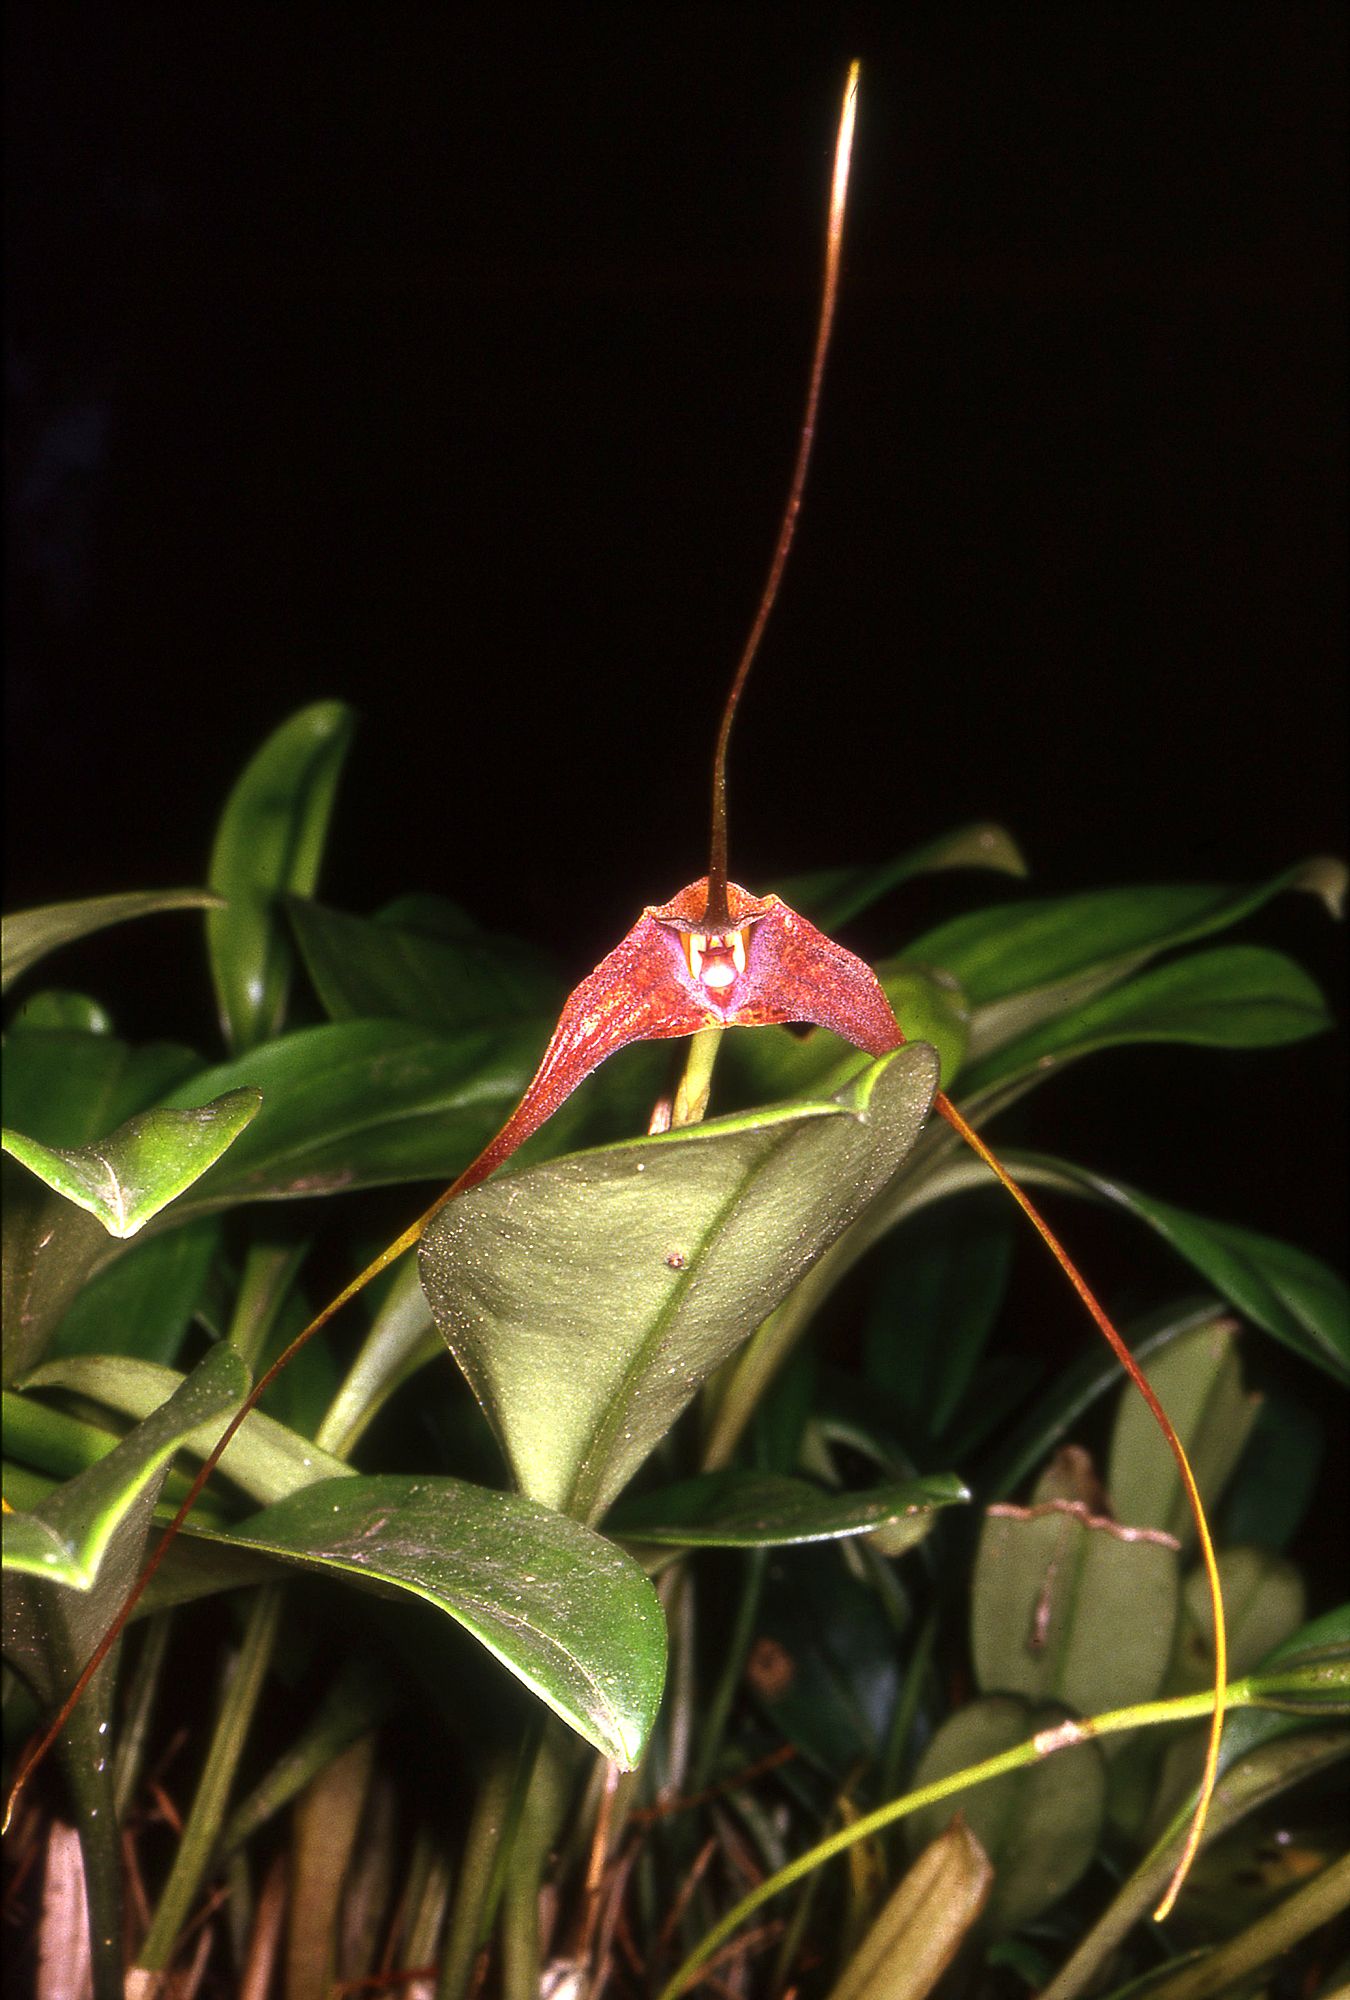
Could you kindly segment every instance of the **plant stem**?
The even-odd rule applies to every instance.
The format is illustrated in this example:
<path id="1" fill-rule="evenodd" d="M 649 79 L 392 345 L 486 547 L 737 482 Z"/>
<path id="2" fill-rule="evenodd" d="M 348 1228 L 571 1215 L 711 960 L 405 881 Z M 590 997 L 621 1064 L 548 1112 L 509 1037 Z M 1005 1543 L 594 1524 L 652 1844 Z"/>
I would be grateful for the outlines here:
<path id="1" fill-rule="evenodd" d="M 478 1787 L 455 1888 L 447 1938 L 437 1988 L 437 2000 L 464 2000 L 471 1989 L 476 1963 L 489 1938 L 540 1743 L 541 1724 L 531 1723 L 516 1743 L 496 1751 Z"/>
<path id="2" fill-rule="evenodd" d="M 715 1025 L 703 1029 L 690 1038 L 684 1070 L 676 1090 L 671 1119 L 672 1127 L 699 1123 L 705 1117 L 710 1095 L 712 1074 L 724 1030 L 719 1026 Z"/>
<path id="3" fill-rule="evenodd" d="M 153 1971 L 165 1969 L 216 1847 L 234 1777 L 272 1655 L 284 1600 L 280 1586 L 270 1585 L 258 1590 L 249 1611 L 244 1637 L 224 1692 L 205 1763 L 171 1873 L 138 1958 L 139 1965 Z"/>

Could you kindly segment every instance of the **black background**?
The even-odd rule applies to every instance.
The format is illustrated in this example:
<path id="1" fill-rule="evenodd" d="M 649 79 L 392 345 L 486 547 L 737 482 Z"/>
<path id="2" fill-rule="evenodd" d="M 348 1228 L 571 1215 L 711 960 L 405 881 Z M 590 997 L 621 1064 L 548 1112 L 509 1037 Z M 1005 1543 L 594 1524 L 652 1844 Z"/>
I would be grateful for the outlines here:
<path id="1" fill-rule="evenodd" d="M 222 793 L 260 737 L 301 702 L 340 695 L 362 713 L 322 892 L 362 910 L 413 887 L 453 895 L 490 922 L 546 943 L 580 977 L 637 915 L 704 869 L 707 772 L 720 698 L 756 602 L 791 464 L 814 322 L 829 152 L 847 58 L 865 61 L 844 289 L 813 474 L 791 569 L 732 744 L 732 874 L 758 892 L 800 868 L 886 857 L 967 819 L 998 818 L 1023 842 L 1040 893 L 1150 879 L 1255 880 L 1310 852 L 1345 848 L 1344 10 L 1282 3 L 1265 7 L 515 8 L 15 6 L 8 46 L 9 905 L 200 880 Z M 1260 1058 L 1144 1050 L 1086 1066 L 1042 1093 L 1032 1136 L 1154 1189 L 1340 1257 L 1344 1062 L 1327 1038 Z M 52 976 L 98 983 L 130 1031 L 209 1033 L 205 982 L 184 975 L 186 918 L 161 918 L 69 955 Z M 905 889 L 848 939 L 874 952 L 1008 887 L 964 875 Z M 1307 962 L 1343 1008 L 1342 946 L 1316 903 L 1294 898 L 1249 929 Z"/>

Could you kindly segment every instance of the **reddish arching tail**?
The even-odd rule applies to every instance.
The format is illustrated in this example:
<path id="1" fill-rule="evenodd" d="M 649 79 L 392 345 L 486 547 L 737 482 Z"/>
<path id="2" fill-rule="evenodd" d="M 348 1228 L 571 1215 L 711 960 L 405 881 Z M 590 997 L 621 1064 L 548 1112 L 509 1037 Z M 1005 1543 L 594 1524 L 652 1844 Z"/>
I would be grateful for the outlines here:
<path id="1" fill-rule="evenodd" d="M 1212 1605 L 1215 1655 L 1214 1698 L 1206 1756 L 1197 1801 L 1184 1848 L 1153 1918 L 1160 1923 L 1169 1914 L 1198 1851 L 1217 1779 L 1227 1680 L 1227 1639 L 1223 1600 L 1215 1552 L 1204 1507 L 1186 1451 L 1151 1386 L 1110 1319 L 1058 1239 L 1031 1200 L 984 1141 L 941 1090 L 933 1100 L 941 1116 L 988 1167 L 1035 1228 L 1146 1403 L 1177 1464 L 1196 1528 Z"/>

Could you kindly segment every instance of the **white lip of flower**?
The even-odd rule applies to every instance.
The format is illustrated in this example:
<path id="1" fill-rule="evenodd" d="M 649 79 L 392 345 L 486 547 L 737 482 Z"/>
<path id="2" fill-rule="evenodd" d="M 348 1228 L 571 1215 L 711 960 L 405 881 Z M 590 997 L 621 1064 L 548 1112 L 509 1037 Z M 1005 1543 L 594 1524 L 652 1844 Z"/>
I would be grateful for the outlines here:
<path id="1" fill-rule="evenodd" d="M 681 933 L 690 975 L 708 990 L 720 991 L 730 987 L 746 969 L 746 929 L 733 929 L 722 933 L 707 934 L 698 932 Z M 730 965 L 721 955 L 705 968 L 704 959 L 709 953 L 730 954 Z"/>

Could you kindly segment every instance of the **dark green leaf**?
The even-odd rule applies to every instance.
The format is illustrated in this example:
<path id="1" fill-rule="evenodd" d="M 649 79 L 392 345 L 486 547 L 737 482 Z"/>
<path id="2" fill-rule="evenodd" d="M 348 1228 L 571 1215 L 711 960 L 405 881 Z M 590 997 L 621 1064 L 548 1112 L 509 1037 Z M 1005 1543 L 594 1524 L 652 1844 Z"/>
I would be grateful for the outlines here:
<path id="1" fill-rule="evenodd" d="M 353 715 L 345 703 L 316 702 L 292 715 L 256 752 L 229 795 L 215 838 L 208 879 L 226 906 L 214 909 L 206 924 L 212 973 L 224 1033 L 230 1048 L 245 1050 L 277 1033 L 283 1018 L 292 957 L 278 900 L 284 890 L 308 896 L 315 888 L 338 780 L 352 735 Z"/>
<path id="2" fill-rule="evenodd" d="M 1007 1153 L 1004 1164 L 1023 1182 L 1089 1195 L 1119 1206 L 1146 1222 L 1221 1293 L 1237 1311 L 1342 1383 L 1350 1384 L 1350 1299 L 1344 1281 L 1320 1260 L 1292 1246 L 1241 1227 L 1199 1217 L 1090 1170 L 1041 1156 Z"/>
<path id="3" fill-rule="evenodd" d="M 863 1334 L 867 1381 L 890 1392 L 910 1443 L 941 1437 L 950 1425 L 987 1343 L 1003 1299 L 1014 1240 L 1014 1221 L 1001 1194 L 995 1202 L 939 1203 L 915 1215 L 893 1239 L 882 1276 L 870 1304 Z"/>
<path id="4" fill-rule="evenodd" d="M 634 1562 L 595 1532 L 520 1495 L 486 1491 L 448 1478 L 357 1477 L 308 1487 L 232 1533 L 231 1539 L 310 1567 L 409 1591 L 453 1617 L 587 1741 L 628 1770 L 638 1763 L 659 1706 L 665 1667 L 665 1622 L 651 1585 Z"/>
<path id="5" fill-rule="evenodd" d="M 205 1288 L 208 1274 L 220 1241 L 220 1224 L 215 1217 L 206 1217 L 142 1239 L 83 1287 L 56 1329 L 52 1352 L 59 1356 L 107 1353 L 125 1353 L 166 1366 L 173 1366 Z"/>
<path id="6" fill-rule="evenodd" d="M 844 1098 L 732 1117 L 557 1161 L 482 1185 L 440 1211 L 421 1242 L 423 1281 L 438 1324 L 496 1430 L 521 1489 L 582 1518 L 597 1518 L 683 1410 L 701 1381 L 742 1343 L 892 1175 L 920 1134 L 936 1081 L 936 1055 L 924 1044 L 911 1044 L 872 1066 Z"/>
<path id="7" fill-rule="evenodd" d="M 286 907 L 307 972 L 331 1021 L 386 1017 L 402 1020 L 440 1033 L 516 1020 L 538 1023 L 541 1044 L 564 999 L 559 983 L 538 953 L 517 942 L 475 931 L 452 938 L 412 924 L 352 916 L 295 896 L 286 898 Z"/>
<path id="8" fill-rule="evenodd" d="M 10 1035 L 35 1030 L 72 1031 L 79 1034 L 108 1035 L 112 1033 L 112 1019 L 101 1004 L 90 996 L 76 992 L 58 989 L 43 989 L 31 995 L 16 1009 L 6 1029 Z"/>
<path id="9" fill-rule="evenodd" d="M 3 968 L 0 990 L 7 990 L 14 981 L 52 951 L 89 934 L 141 916 L 177 909 L 219 907 L 221 899 L 207 890 L 183 890 L 119 894 L 35 908 L 6 917 L 0 927 Z"/>
<path id="10" fill-rule="evenodd" d="M 102 1141 L 77 1148 L 51 1148 L 7 1128 L 0 1138 L 0 1145 L 54 1191 L 91 1214 L 115 1237 L 128 1239 L 197 1180 L 218 1160 L 257 1113 L 262 1100 L 258 1090 L 244 1087 L 189 1110 L 153 1110 L 135 1116 Z"/>
<path id="11" fill-rule="evenodd" d="M 820 870 L 797 876 L 780 886 L 778 892 L 790 907 L 799 910 L 830 935 L 900 884 L 920 874 L 960 868 L 987 869 L 1019 877 L 1027 875 L 1026 863 L 1011 836 L 999 825 L 981 822 L 955 829 L 886 864 Z"/>
<path id="12" fill-rule="evenodd" d="M 940 1508 L 969 1500 L 969 1492 L 954 1474 L 934 1475 L 849 1493 L 824 1491 L 802 1479 L 735 1468 L 705 1475 L 623 1501 L 606 1522 L 606 1532 L 636 1542 L 680 1546 L 763 1547 L 837 1539 L 871 1532 L 888 1525 L 910 1523 Z"/>
<path id="13" fill-rule="evenodd" d="M 853 1575 L 836 1548 L 807 1546 L 766 1558 L 763 1593 L 744 1679 L 775 1731 L 793 1743 L 837 1784 L 856 1771 L 859 1761 L 874 1762 L 885 1744 L 900 1690 L 902 1662 L 894 1627 L 882 1608 L 877 1592 Z"/>
<path id="14" fill-rule="evenodd" d="M 1320 1414 L 1276 1384 L 1265 1388 L 1255 1422 L 1219 1513 L 1218 1538 L 1222 1544 L 1250 1544 L 1277 1552 L 1286 1548 L 1311 1506 L 1325 1458 L 1328 1431 Z"/>
<path id="15" fill-rule="evenodd" d="M 995 1085 L 1040 1073 L 1106 1048 L 1142 1042 L 1182 1043 L 1200 1046 L 1239 1048 L 1279 1045 L 1319 1033 L 1332 1023 L 1316 984 L 1288 957 L 1260 946 L 1222 946 L 1176 960 L 1115 987 L 1016 1038 L 962 1074 L 962 1091 L 973 1096 Z"/>
<path id="16" fill-rule="evenodd" d="M 391 1182 L 452 1178 L 498 1129 L 531 1075 L 540 1050 L 538 1033 L 522 1026 L 501 1034 L 478 1030 L 443 1037 L 392 1021 L 360 1021 L 299 1030 L 197 1075 L 173 1093 L 173 1104 L 251 1083 L 263 1092 L 263 1108 L 248 1133 L 192 1194 L 191 1208 L 217 1207 L 243 1200 L 324 1194 Z"/>
<path id="17" fill-rule="evenodd" d="M 132 1047 L 109 1034 L 38 1028 L 6 1037 L 3 1049 L 3 1085 L 6 1122 L 51 1147 L 77 1147 L 99 1139 L 138 1112 L 149 1108 L 200 1067 L 200 1059 L 188 1048 L 169 1043 L 153 1043 Z"/>
<path id="18" fill-rule="evenodd" d="M 1316 893 L 1338 915 L 1346 886 L 1346 867 L 1337 861 L 1318 856 L 1253 887 L 1149 886 L 1095 892 L 1058 899 L 998 907 L 961 916 L 920 937 L 905 953 L 910 963 L 944 968 L 957 979 L 976 1011 L 969 1056 L 973 1061 L 1123 978 L 1156 954 L 1221 930 L 1249 916 L 1280 891 L 1297 888 Z"/>

